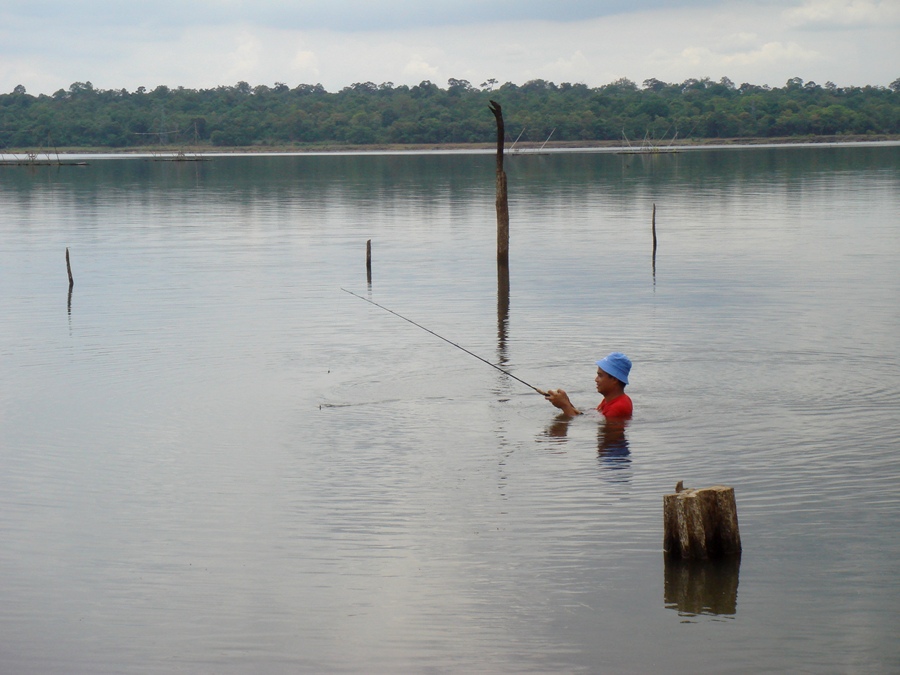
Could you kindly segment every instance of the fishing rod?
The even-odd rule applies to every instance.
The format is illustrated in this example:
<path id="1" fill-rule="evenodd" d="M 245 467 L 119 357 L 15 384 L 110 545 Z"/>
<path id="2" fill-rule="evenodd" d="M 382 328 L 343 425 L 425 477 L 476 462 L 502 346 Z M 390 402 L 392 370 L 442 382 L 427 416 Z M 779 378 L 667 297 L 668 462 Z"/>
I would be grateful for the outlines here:
<path id="1" fill-rule="evenodd" d="M 392 314 L 425 331 L 472 356 L 513 379 L 525 385 L 543 396 L 547 396 L 546 392 L 530 384 L 469 350 L 404 316 L 386 307 L 346 289 L 341 287 L 341 290 L 359 299 L 364 301 Z"/>

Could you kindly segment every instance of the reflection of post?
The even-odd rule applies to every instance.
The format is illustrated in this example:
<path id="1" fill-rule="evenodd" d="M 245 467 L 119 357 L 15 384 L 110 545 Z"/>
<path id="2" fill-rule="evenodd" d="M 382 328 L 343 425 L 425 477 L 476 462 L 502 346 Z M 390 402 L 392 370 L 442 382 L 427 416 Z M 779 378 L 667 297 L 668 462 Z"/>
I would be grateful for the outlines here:
<path id="1" fill-rule="evenodd" d="M 736 614 L 740 564 L 740 556 L 714 561 L 682 560 L 665 557 L 664 601 L 666 607 L 688 615 L 710 614 L 715 615 L 732 615 Z"/>
<path id="2" fill-rule="evenodd" d="M 509 315 L 509 297 L 510 293 L 509 270 L 508 265 L 498 265 L 497 317 L 498 345 L 498 362 L 501 364 L 507 364 L 507 355 L 506 351 L 507 343 L 507 334 Z"/>
<path id="3" fill-rule="evenodd" d="M 656 264 L 657 243 L 656 224 L 656 205 L 654 202 L 652 210 L 652 273 L 654 282 L 655 284 Z"/>

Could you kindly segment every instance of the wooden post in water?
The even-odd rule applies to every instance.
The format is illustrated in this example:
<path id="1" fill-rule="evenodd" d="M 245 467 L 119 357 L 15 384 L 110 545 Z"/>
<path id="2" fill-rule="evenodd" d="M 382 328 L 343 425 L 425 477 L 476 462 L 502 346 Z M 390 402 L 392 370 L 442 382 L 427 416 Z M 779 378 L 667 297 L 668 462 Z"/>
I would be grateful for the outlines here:
<path id="1" fill-rule="evenodd" d="M 702 560 L 707 559 L 718 559 L 741 554 L 741 544 L 734 491 L 733 487 L 717 486 L 700 489 L 683 489 L 680 481 L 675 493 L 664 496 L 664 553 L 672 558 Z"/>
<path id="2" fill-rule="evenodd" d="M 74 283 L 73 277 L 71 269 L 69 251 L 67 246 L 65 254 L 70 292 L 73 287 Z"/>
<path id="3" fill-rule="evenodd" d="M 372 278 L 371 252 L 371 239 L 368 239 L 366 246 L 366 259 L 367 281 L 368 284 L 371 284 Z"/>
<path id="4" fill-rule="evenodd" d="M 497 130 L 496 184 L 497 241 L 497 260 L 499 265 L 508 265 L 509 257 L 509 218 L 507 188 L 507 179 L 503 166 L 505 130 L 501 106 L 491 99 L 489 107 L 496 118 Z"/>

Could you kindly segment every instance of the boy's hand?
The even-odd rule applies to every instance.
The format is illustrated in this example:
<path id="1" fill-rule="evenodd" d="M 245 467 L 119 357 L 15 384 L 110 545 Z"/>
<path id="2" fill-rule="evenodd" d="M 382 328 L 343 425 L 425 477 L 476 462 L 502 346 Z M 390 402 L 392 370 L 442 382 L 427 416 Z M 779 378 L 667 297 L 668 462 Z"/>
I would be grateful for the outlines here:
<path id="1" fill-rule="evenodd" d="M 581 414 L 572 404 L 566 392 L 562 389 L 551 389 L 546 391 L 545 395 L 545 399 L 558 408 L 565 414 L 569 416 L 573 416 Z"/>

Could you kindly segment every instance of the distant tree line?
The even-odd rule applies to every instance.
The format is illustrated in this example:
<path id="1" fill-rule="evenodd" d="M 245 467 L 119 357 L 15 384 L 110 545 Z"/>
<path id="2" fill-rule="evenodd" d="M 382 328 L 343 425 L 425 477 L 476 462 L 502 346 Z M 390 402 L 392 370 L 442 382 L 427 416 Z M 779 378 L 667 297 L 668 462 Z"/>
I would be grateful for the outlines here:
<path id="1" fill-rule="evenodd" d="M 889 86 L 838 87 L 830 82 L 823 85 L 792 77 L 781 89 L 747 84 L 735 85 L 731 80 L 691 79 L 675 84 L 649 78 L 640 85 L 623 78 L 601 87 L 533 80 L 520 85 L 489 80 L 478 86 L 452 77 L 444 89 L 427 80 L 413 86 L 357 82 L 333 94 L 318 84 L 252 86 L 245 82 L 201 90 L 160 86 L 151 90 L 97 89 L 89 82 L 77 82 L 50 95 L 29 95 L 21 84 L 8 94 L 0 94 L 0 149 L 70 147 L 122 148 L 154 145 L 177 146 L 293 146 L 316 144 L 428 144 L 490 142 L 496 129 L 487 105 L 490 98 L 502 103 L 509 137 L 541 142 L 552 134 L 553 141 L 571 141 L 712 138 L 760 138 L 820 135 L 900 134 L 900 77 Z"/>

